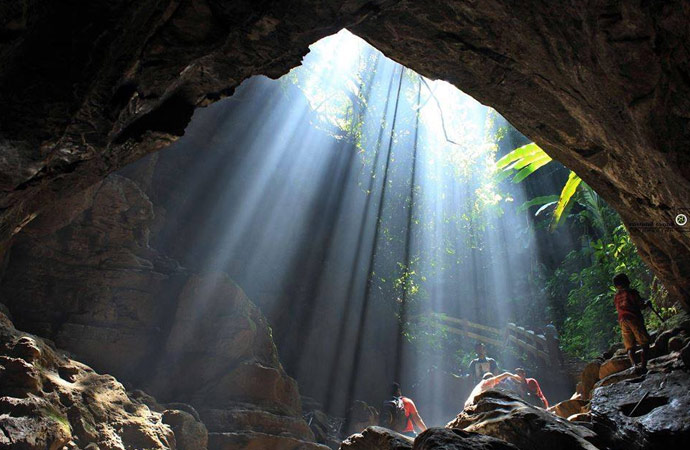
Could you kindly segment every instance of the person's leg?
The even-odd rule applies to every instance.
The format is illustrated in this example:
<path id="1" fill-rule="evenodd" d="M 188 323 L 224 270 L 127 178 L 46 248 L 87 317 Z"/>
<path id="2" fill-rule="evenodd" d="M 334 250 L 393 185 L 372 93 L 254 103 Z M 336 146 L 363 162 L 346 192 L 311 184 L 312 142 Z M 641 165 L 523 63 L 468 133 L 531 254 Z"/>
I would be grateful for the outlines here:
<path id="1" fill-rule="evenodd" d="M 642 346 L 641 364 L 641 368 L 642 370 L 646 370 L 648 358 L 649 356 L 649 344 L 646 344 Z"/>
<path id="2" fill-rule="evenodd" d="M 620 323 L 623 343 L 626 350 L 631 363 L 632 368 L 636 366 L 635 358 L 635 341 L 633 333 L 631 329 L 630 325 L 627 320 L 622 320 Z"/>
<path id="3" fill-rule="evenodd" d="M 636 367 L 635 354 L 636 347 L 633 346 L 627 350 L 627 353 L 632 367 Z"/>
<path id="4" fill-rule="evenodd" d="M 649 358 L 649 346 L 650 338 L 645 326 L 643 320 L 638 319 L 631 323 L 631 331 L 633 332 L 635 340 L 642 348 L 641 363 L 641 370 L 646 370 L 647 362 Z"/>

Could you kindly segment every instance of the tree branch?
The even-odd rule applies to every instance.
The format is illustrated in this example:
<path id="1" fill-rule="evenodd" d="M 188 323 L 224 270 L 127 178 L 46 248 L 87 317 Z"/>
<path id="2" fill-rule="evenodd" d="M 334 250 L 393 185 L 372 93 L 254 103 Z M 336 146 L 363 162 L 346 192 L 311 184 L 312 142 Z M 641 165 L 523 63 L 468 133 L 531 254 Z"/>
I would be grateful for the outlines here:
<path id="1" fill-rule="evenodd" d="M 452 144 L 460 146 L 461 144 L 458 143 L 449 138 L 446 128 L 444 116 L 442 108 L 438 99 L 424 78 L 420 74 L 419 76 L 420 80 L 426 87 L 429 91 L 430 95 L 430 98 L 433 98 L 439 110 L 440 115 L 441 119 L 441 123 L 444 135 L 446 141 Z M 423 105 L 418 108 L 420 109 L 425 105 Z"/>

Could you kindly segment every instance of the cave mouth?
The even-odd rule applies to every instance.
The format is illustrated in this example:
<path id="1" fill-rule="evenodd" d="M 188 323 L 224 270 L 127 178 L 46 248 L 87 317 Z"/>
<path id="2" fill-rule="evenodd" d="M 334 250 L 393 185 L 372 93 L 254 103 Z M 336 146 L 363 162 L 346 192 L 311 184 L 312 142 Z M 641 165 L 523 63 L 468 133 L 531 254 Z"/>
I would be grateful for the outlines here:
<path id="1" fill-rule="evenodd" d="M 477 342 L 485 343 L 506 369 L 527 365 L 532 372 L 545 370 L 549 344 L 544 337 L 549 321 L 564 322 L 550 313 L 554 307 L 542 293 L 546 286 L 544 267 L 553 271 L 586 235 L 594 238 L 613 229 L 613 211 L 601 209 L 598 222 L 545 233 L 546 218 L 556 206 L 558 193 L 569 178 L 568 170 L 542 153 L 502 117 L 446 82 L 429 80 L 391 60 L 359 38 L 344 30 L 312 45 L 302 64 L 278 80 L 255 77 L 244 82 L 230 98 L 196 112 L 181 141 L 121 172 L 134 177 L 155 165 L 149 183 L 154 203 L 165 212 L 165 219 L 152 237 L 152 246 L 197 271 L 224 271 L 244 290 L 270 320 L 283 366 L 298 380 L 302 393 L 321 402 L 326 410 L 342 416 L 356 398 L 379 405 L 393 380 L 400 381 L 421 402 L 435 406 L 425 412 L 430 423 L 445 424 L 457 411 L 457 402 L 446 394 L 457 383 L 452 374 L 465 372 Z M 526 157 L 499 168 L 497 161 L 520 147 Z M 545 387 L 556 398 L 571 390 L 556 380 Z M 601 201 L 593 191 L 587 191 L 595 209 Z"/>
<path id="2" fill-rule="evenodd" d="M 356 399 L 378 407 L 389 396 L 392 381 L 400 382 L 404 393 L 416 399 L 428 425 L 443 425 L 453 418 L 477 381 L 466 372 L 480 342 L 504 371 L 522 367 L 539 380 L 552 403 L 570 396 L 573 389 L 563 359 L 594 356 L 617 338 L 609 299 L 611 273 L 630 266 L 636 286 L 651 285 L 651 277 L 615 212 L 593 191 L 496 113 L 448 83 L 427 79 L 388 58 L 346 30 L 315 43 L 301 65 L 276 81 L 256 76 L 245 81 L 231 97 L 195 111 L 183 137 L 168 148 L 141 159 L 76 197 L 64 211 L 53 210 L 29 225 L 18 238 L 0 287 L 20 327 L 52 339 L 99 369 L 145 387 L 162 400 L 210 405 L 216 395 L 200 398 L 193 380 L 214 385 L 218 397 L 264 402 L 264 387 L 251 384 L 272 382 L 276 365 L 297 380 L 303 404 L 314 404 L 334 416 L 352 418 Z M 152 112 L 141 127 L 128 129 L 134 137 L 151 130 L 180 134 L 182 122 Z M 192 114 L 182 97 L 172 97 L 172 113 Z M 300 408 L 280 398 L 278 411 L 292 416 Z M 262 335 L 264 315 L 273 329 Z M 279 359 L 273 354 L 271 338 L 276 343 Z M 249 298 L 262 313 L 246 305 Z M 569 189 L 570 201 L 560 201 Z"/>
<path id="3" fill-rule="evenodd" d="M 355 398 L 379 405 L 393 380 L 400 381 L 419 401 L 437 408 L 426 407 L 429 423 L 444 424 L 456 414 L 457 404 L 447 401 L 447 374 L 464 371 L 476 341 L 484 340 L 495 355 L 507 322 L 529 325 L 515 315 L 514 299 L 539 295 L 521 270 L 539 264 L 534 225 L 517 209 L 535 195 L 552 190 L 567 178 L 567 171 L 554 163 L 550 175 L 531 184 L 498 182 L 495 161 L 510 150 L 530 142 L 500 116 L 446 82 L 428 80 L 388 58 L 362 40 L 344 30 L 313 45 L 303 64 L 275 82 L 259 76 L 245 81 L 231 98 L 196 112 L 182 140 L 157 155 L 157 166 L 180 164 L 173 154 L 196 154 L 167 192 L 160 192 L 167 219 L 152 245 L 190 267 L 227 272 L 268 317 L 284 367 L 298 380 L 302 394 L 315 398 L 328 410 L 342 416 Z M 499 357 L 508 368 L 521 365 L 519 351 Z M 439 320 L 446 317 L 488 328 L 463 330 L 463 325 Z M 569 251 L 570 233 L 559 233 L 558 249 Z M 428 375 L 433 382 L 420 383 Z"/>

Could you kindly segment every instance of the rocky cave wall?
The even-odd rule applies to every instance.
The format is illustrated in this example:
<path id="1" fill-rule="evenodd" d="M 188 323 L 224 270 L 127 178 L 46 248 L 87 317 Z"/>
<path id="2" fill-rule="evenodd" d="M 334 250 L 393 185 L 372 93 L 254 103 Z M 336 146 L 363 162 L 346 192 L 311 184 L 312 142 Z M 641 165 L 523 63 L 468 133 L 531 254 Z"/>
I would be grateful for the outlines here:
<path id="1" fill-rule="evenodd" d="M 484 103 L 494 107 L 524 133 L 581 176 L 620 212 L 643 256 L 669 289 L 687 308 L 690 295 L 690 235 L 681 227 L 646 228 L 634 225 L 653 222 L 669 225 L 690 199 L 690 176 L 688 158 L 690 108 L 688 54 L 690 5 L 682 0 L 666 2 L 572 1 L 566 5 L 545 1 L 512 2 L 359 0 L 316 2 L 151 0 L 133 3 L 122 1 L 94 1 L 85 6 L 62 1 L 9 0 L 0 7 L 0 149 L 0 185 L 4 193 L 0 213 L 0 239 L 5 249 L 14 235 L 43 209 L 101 180 L 104 176 L 147 153 L 168 145 L 182 133 L 194 109 L 232 93 L 241 80 L 258 73 L 276 77 L 299 63 L 309 44 L 346 26 L 392 58 L 429 77 L 446 79 Z"/>
<path id="2" fill-rule="evenodd" d="M 272 338 L 272 332 L 264 316 L 235 283 L 222 273 L 197 273 L 183 268 L 174 260 L 163 255 L 148 244 L 156 215 L 148 197 L 132 179 L 112 174 L 104 180 L 53 208 L 48 209 L 18 234 L 9 254 L 9 261 L 0 285 L 0 307 L 7 306 L 15 319 L 16 328 L 47 338 L 99 372 L 111 374 L 130 388 L 143 389 L 162 403 L 190 404 L 207 429 L 210 450 L 248 444 L 264 447 L 283 445 L 311 449 L 326 448 L 313 444 L 314 437 L 303 418 L 298 384 L 285 373 Z M 36 432 L 42 416 L 18 407 L 1 410 L 0 425 L 11 427 L 10 445 Z M 8 361 L 0 360 L 0 384 L 16 378 Z M 59 442 L 75 439 L 82 445 L 91 437 L 74 432 L 71 436 L 61 436 Z M 68 410 L 72 406 L 60 397 L 50 407 L 58 411 Z M 14 338 L 1 335 L 0 346 L 12 347 Z M 74 431 L 78 417 L 69 414 L 65 420 Z M 50 428 L 39 436 L 56 442 Z M 32 394 L 42 397 L 47 391 L 40 388 Z M 175 448 L 174 444 L 165 443 L 160 448 Z M 99 448 L 120 449 L 117 445 L 105 446 Z M 39 438 L 33 448 L 41 448 Z"/>

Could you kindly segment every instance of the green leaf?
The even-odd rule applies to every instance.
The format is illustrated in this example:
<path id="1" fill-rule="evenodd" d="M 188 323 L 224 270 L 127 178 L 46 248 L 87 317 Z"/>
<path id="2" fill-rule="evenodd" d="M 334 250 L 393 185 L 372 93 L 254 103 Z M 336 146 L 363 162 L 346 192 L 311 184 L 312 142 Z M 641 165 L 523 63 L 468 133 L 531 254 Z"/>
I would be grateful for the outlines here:
<path id="1" fill-rule="evenodd" d="M 575 172 L 571 171 L 568 179 L 561 192 L 557 206 L 553 214 L 553 218 L 551 228 L 553 230 L 559 225 L 564 211 L 569 204 L 578 187 L 582 180 Z"/>
<path id="2" fill-rule="evenodd" d="M 534 143 L 531 143 L 524 146 L 518 148 L 512 151 L 505 155 L 496 162 L 496 167 L 500 169 L 504 169 L 512 163 L 521 160 L 529 155 L 535 154 L 544 153 L 543 150 Z"/>
<path id="3" fill-rule="evenodd" d="M 512 168 L 508 168 L 501 170 L 496 176 L 495 180 L 497 181 L 495 182 L 500 182 L 502 181 L 513 174 L 513 172 Z"/>
<path id="4" fill-rule="evenodd" d="M 527 210 L 533 206 L 544 205 L 550 203 L 557 202 L 560 196 L 557 195 L 549 195 L 545 196 L 541 196 L 537 197 L 525 202 L 518 207 L 517 211 L 522 212 Z"/>
<path id="5" fill-rule="evenodd" d="M 551 159 L 548 155 L 544 154 L 543 156 L 534 160 L 527 166 L 521 169 L 518 173 L 512 180 L 513 183 L 518 183 L 524 179 L 538 169 L 551 161 Z"/>

